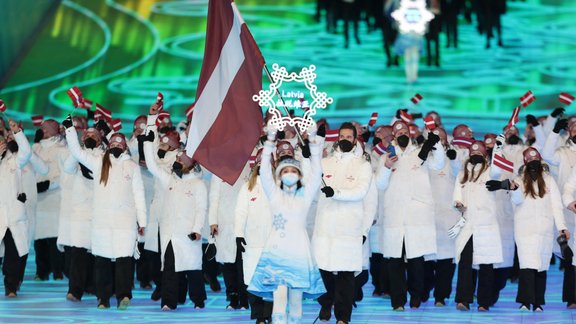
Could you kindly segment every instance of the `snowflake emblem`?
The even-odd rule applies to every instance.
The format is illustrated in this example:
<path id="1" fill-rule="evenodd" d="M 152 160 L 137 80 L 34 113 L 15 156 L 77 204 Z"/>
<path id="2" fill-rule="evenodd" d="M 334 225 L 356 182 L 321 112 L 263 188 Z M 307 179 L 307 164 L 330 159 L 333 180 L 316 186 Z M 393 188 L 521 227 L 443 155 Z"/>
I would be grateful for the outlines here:
<path id="1" fill-rule="evenodd" d="M 391 15 L 398 22 L 400 31 L 404 33 L 414 32 L 422 36 L 426 31 L 426 25 L 434 18 L 434 14 L 427 9 L 425 0 L 402 0 L 399 9 L 395 10 Z"/>
<path id="2" fill-rule="evenodd" d="M 273 216 L 273 221 L 272 225 L 276 231 L 280 230 L 284 230 L 284 226 L 287 221 L 283 216 L 282 214 L 277 214 Z"/>
<path id="3" fill-rule="evenodd" d="M 297 74 L 294 72 L 288 73 L 286 67 L 281 67 L 275 63 L 272 67 L 271 77 L 275 81 L 270 84 L 269 90 L 260 90 L 259 94 L 253 96 L 253 100 L 259 103 L 260 106 L 267 108 L 272 115 L 270 122 L 273 127 L 281 132 L 287 125 L 292 126 L 296 126 L 301 132 L 305 131 L 316 123 L 312 118 L 316 113 L 316 109 L 324 109 L 329 104 L 333 103 L 333 98 L 329 97 L 326 92 L 318 92 L 317 87 L 314 83 L 316 76 L 315 69 L 317 68 L 313 65 L 305 67 Z M 303 83 L 309 91 L 310 95 L 313 100 L 307 108 L 304 104 L 300 107 L 305 111 L 304 116 L 291 118 L 288 116 L 282 116 L 282 112 L 277 108 L 277 104 L 274 99 L 283 82 L 294 82 Z"/>

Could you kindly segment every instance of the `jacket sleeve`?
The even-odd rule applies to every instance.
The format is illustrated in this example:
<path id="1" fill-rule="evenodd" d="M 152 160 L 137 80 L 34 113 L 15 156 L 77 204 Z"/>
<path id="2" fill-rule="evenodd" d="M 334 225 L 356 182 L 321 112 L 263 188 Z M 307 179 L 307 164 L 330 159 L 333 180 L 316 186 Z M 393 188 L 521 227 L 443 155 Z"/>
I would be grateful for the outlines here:
<path id="1" fill-rule="evenodd" d="M 515 181 L 518 185 L 517 189 L 510 192 L 510 196 L 511 200 L 514 205 L 519 205 L 523 203 L 524 201 L 524 186 L 521 178 L 517 178 Z"/>
<path id="2" fill-rule="evenodd" d="M 432 158 L 431 160 L 427 160 L 428 168 L 432 170 L 441 170 L 444 168 L 445 162 L 445 152 L 441 142 L 437 142 L 434 146 L 434 150 L 432 150 Z"/>
<path id="3" fill-rule="evenodd" d="M 557 230 L 563 230 L 568 229 L 565 221 L 564 216 L 562 201 L 561 195 L 556 182 L 553 178 L 548 176 L 547 186 L 549 190 L 550 196 L 550 202 L 551 210 Z"/>
<path id="4" fill-rule="evenodd" d="M 367 237 L 371 227 L 373 224 L 376 218 L 378 210 L 378 191 L 375 184 L 375 181 L 372 180 L 370 183 L 369 189 L 364 200 L 364 214 L 362 223 L 362 227 L 363 235 Z"/>
<path id="5" fill-rule="evenodd" d="M 385 190 L 388 188 L 392 170 L 387 168 L 384 164 L 383 162 L 382 162 L 375 176 L 376 184 L 377 188 L 380 190 Z"/>
<path id="6" fill-rule="evenodd" d="M 159 167 L 156 162 L 153 151 L 153 143 L 149 142 L 144 142 L 144 153 L 147 167 L 151 174 L 161 182 L 163 187 L 168 187 L 169 185 L 171 175 Z"/>
<path id="7" fill-rule="evenodd" d="M 363 162 L 355 172 L 358 176 L 355 182 L 354 187 L 350 188 L 343 189 L 337 188 L 333 188 L 335 192 L 333 198 L 334 200 L 343 201 L 359 201 L 363 200 L 367 193 L 369 188 L 372 176 L 371 165 L 366 161 L 362 160 Z"/>
<path id="8" fill-rule="evenodd" d="M 31 157 L 32 153 L 30 145 L 22 130 L 14 134 L 14 139 L 18 145 L 17 160 L 19 168 L 22 169 L 29 161 Z"/>
<path id="9" fill-rule="evenodd" d="M 47 176 L 49 172 L 49 168 L 47 164 L 35 153 L 32 153 L 32 155 L 30 159 L 30 162 L 33 168 L 35 173 L 40 176 Z"/>
<path id="10" fill-rule="evenodd" d="M 141 172 L 139 166 L 135 164 L 134 169 L 132 183 L 132 188 L 137 216 L 138 227 L 147 227 L 147 217 L 145 197 L 144 187 Z M 135 163 L 130 160 L 128 160 L 123 163 Z"/>
<path id="11" fill-rule="evenodd" d="M 202 180 L 198 181 L 196 199 L 195 209 L 196 209 L 193 231 L 195 233 L 202 233 L 202 228 L 204 227 L 205 221 L 207 215 L 208 203 L 208 194 L 206 186 Z"/>
<path id="12" fill-rule="evenodd" d="M 74 127 L 66 128 L 66 138 L 68 146 L 70 153 L 77 161 L 81 163 L 89 169 L 94 172 L 98 163 L 99 163 L 101 159 L 91 155 L 84 151 L 80 146 L 78 139 L 77 133 Z"/>
<path id="13" fill-rule="evenodd" d="M 218 211 L 220 200 L 220 188 L 222 181 L 220 178 L 215 175 L 212 175 L 209 194 L 209 202 L 208 217 L 209 225 L 218 225 Z"/>
<path id="14" fill-rule="evenodd" d="M 321 160 L 322 148 L 321 144 L 317 143 L 310 143 L 310 150 L 311 154 L 310 159 L 310 168 L 311 170 L 307 180 L 308 182 L 304 187 L 305 191 L 305 195 L 308 199 L 313 200 L 316 196 L 321 185 L 322 179 L 322 171 Z"/>
<path id="15" fill-rule="evenodd" d="M 65 173 L 72 174 L 76 174 L 78 167 L 78 162 L 71 153 L 64 162 L 63 165 L 63 170 Z"/>
<path id="16" fill-rule="evenodd" d="M 466 203 L 462 186 L 460 183 L 460 180 L 463 176 L 463 171 L 461 171 L 456 178 L 454 187 L 453 198 L 453 206 L 457 203 L 461 203 L 465 206 L 467 205 Z"/>
<path id="17" fill-rule="evenodd" d="M 542 157 L 545 161 L 551 165 L 558 166 L 560 163 L 560 159 L 557 152 L 558 145 L 557 145 L 560 135 L 551 131 L 544 144 L 542 151 Z"/>
<path id="18" fill-rule="evenodd" d="M 541 151 L 545 144 L 547 138 L 546 137 L 543 127 L 541 125 L 537 125 L 539 126 L 533 127 L 533 129 L 535 136 L 535 141 L 533 145 L 537 150 Z"/>
<path id="19" fill-rule="evenodd" d="M 553 129 L 558 119 L 558 118 L 548 115 L 543 124 L 543 130 L 546 136 L 553 132 Z"/>
<path id="20" fill-rule="evenodd" d="M 264 145 L 261 158 L 260 177 L 263 189 L 268 199 L 272 197 L 277 188 L 272 172 L 272 168 L 271 155 L 274 149 L 274 142 L 272 142 L 267 140 Z M 313 178 L 312 173 L 309 178 L 311 179 Z M 312 145 L 311 148 L 312 151 Z"/>
<path id="21" fill-rule="evenodd" d="M 574 193 L 576 189 L 576 168 L 574 168 L 571 173 L 568 179 L 565 183 L 564 185 L 562 198 L 564 206 L 566 207 L 570 205 L 574 200 L 576 200 L 574 197 Z"/>
<path id="22" fill-rule="evenodd" d="M 249 199 L 248 194 L 248 183 L 245 183 L 239 192 L 235 209 L 234 228 L 235 237 L 245 237 L 245 228 L 247 220 L 248 214 L 248 204 Z"/>

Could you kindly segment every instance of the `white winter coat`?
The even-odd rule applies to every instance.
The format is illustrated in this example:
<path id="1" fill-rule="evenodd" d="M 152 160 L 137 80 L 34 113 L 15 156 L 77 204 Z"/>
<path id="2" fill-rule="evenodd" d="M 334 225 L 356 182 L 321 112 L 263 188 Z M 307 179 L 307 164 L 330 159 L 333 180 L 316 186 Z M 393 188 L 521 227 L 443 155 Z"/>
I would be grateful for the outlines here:
<path id="1" fill-rule="evenodd" d="M 395 147 L 398 160 L 391 169 L 385 168 L 383 159 L 376 177 L 376 185 L 381 190 L 386 190 L 384 194 L 384 215 L 381 226 L 382 234 L 381 248 L 385 258 L 400 258 L 402 254 L 402 248 L 404 243 L 406 254 L 406 258 L 410 259 L 436 253 L 435 207 L 429 175 L 429 170 L 438 170 L 444 167 L 444 152 L 440 143 L 437 143 L 433 151 L 424 163 L 418 156 L 420 148 L 412 144 L 408 145 L 404 151 L 398 146 Z"/>
<path id="2" fill-rule="evenodd" d="M 244 283 L 248 286 L 255 271 L 258 261 L 270 234 L 272 226 L 272 217 L 267 197 L 264 192 L 260 178 L 258 175 L 255 186 L 249 191 L 247 181 L 243 186 L 238 195 L 235 211 L 235 224 L 234 237 L 244 237 L 246 242 L 245 251 L 242 255 L 243 263 Z"/>
<path id="3" fill-rule="evenodd" d="M 70 152 L 79 162 L 83 164 L 93 172 L 94 184 L 93 214 L 91 232 L 91 246 L 93 255 L 111 259 L 133 256 L 137 243 L 137 227 L 146 227 L 146 209 L 143 184 L 139 166 L 131 160 L 129 155 L 125 153 L 116 158 L 110 154 L 111 165 L 107 186 L 100 182 L 102 163 L 102 157 L 95 157 L 80 148 L 75 128 L 71 127 L 66 130 L 66 135 Z"/>
<path id="4" fill-rule="evenodd" d="M 29 232 L 25 204 L 17 200 L 18 194 L 23 193 L 22 178 L 22 170 L 29 160 L 31 155 L 31 151 L 30 146 L 22 130 L 21 131 L 13 135 L 19 148 L 16 154 L 7 151 L 5 157 L 0 162 L 0 195 L 0 251 L 4 251 L 4 237 L 7 230 L 10 229 L 17 250 L 20 257 L 29 253 Z"/>
<path id="5" fill-rule="evenodd" d="M 152 143 L 146 142 L 144 148 L 148 169 L 160 182 L 165 202 L 163 211 L 159 216 L 162 270 L 164 266 L 164 256 L 169 243 L 171 242 L 174 254 L 176 272 L 202 269 L 202 240 L 192 240 L 187 236 L 192 233 L 201 234 L 207 212 L 208 193 L 203 181 L 193 173 L 186 174 L 181 178 L 157 165 L 154 158 Z"/>
<path id="6" fill-rule="evenodd" d="M 562 193 L 562 198 L 564 207 L 566 217 L 564 219 L 569 230 L 572 234 L 572 238 L 569 243 L 571 250 L 575 251 L 574 247 L 576 239 L 574 237 L 576 230 L 575 226 L 574 226 L 576 214 L 566 208 L 576 199 L 575 195 L 576 191 L 576 169 L 574 169 L 566 181 L 564 185 Z M 572 264 L 576 266 L 576 258 L 573 258 Z"/>
<path id="7" fill-rule="evenodd" d="M 327 198 L 322 192 L 318 201 L 317 213 L 312 243 L 313 253 L 319 268 L 326 271 L 362 271 L 362 236 L 368 234 L 369 226 L 364 228 L 365 223 L 364 200 L 369 190 L 372 174 L 370 163 L 362 157 L 356 156 L 353 152 L 343 153 L 336 150 L 333 155 L 322 160 L 322 167 L 325 184 L 332 187 L 335 193 L 333 197 Z"/>
<path id="8" fill-rule="evenodd" d="M 499 175 L 490 168 L 487 168 L 480 176 L 476 182 L 469 181 L 463 184 L 460 183 L 465 171 L 461 171 L 458 176 L 455 184 L 453 196 L 454 205 L 459 202 L 463 204 L 467 209 L 464 215 L 467 221 L 456 238 L 456 262 L 458 262 L 461 254 L 466 244 L 472 235 L 473 241 L 473 265 L 488 264 L 494 264 L 503 262 L 501 237 L 497 217 L 496 205 L 494 204 L 495 194 L 486 189 L 486 181 L 493 179 L 499 179 Z M 482 165 L 478 164 L 474 166 L 468 165 L 469 169 L 475 168 L 475 178 Z"/>
<path id="9" fill-rule="evenodd" d="M 37 177 L 47 176 L 49 171 L 48 167 L 33 151 L 29 162 L 22 170 L 22 179 L 23 189 L 26 194 L 27 199 L 26 202 L 26 212 L 28 221 L 29 235 L 29 240 L 34 240 L 35 234 L 36 213 L 38 196 L 36 181 Z"/>
<path id="10" fill-rule="evenodd" d="M 62 185 L 61 170 L 69 154 L 66 148 L 66 143 L 59 135 L 51 138 L 42 140 L 32 146 L 32 150 L 48 165 L 49 171 L 48 176 L 41 176 L 36 179 L 38 183 L 49 179 L 50 183 L 48 191 L 38 194 L 36 218 L 35 240 L 47 238 L 56 238 L 58 234 L 58 227 L 61 199 L 61 189 Z"/>
<path id="11" fill-rule="evenodd" d="M 514 213 L 514 236 L 516 243 L 518 254 L 520 269 L 533 269 L 539 271 L 547 271 L 549 267 L 553 244 L 557 235 L 554 229 L 554 223 L 559 230 L 567 229 L 566 225 L 563 218 L 561 194 L 553 178 L 549 174 L 544 174 L 544 179 L 546 186 L 546 193 L 543 198 L 526 195 L 523 181 L 521 177 L 515 181 L 519 186 L 517 190 L 511 192 L 511 197 L 512 201 L 517 207 Z M 537 184 L 533 183 L 537 193 Z"/>

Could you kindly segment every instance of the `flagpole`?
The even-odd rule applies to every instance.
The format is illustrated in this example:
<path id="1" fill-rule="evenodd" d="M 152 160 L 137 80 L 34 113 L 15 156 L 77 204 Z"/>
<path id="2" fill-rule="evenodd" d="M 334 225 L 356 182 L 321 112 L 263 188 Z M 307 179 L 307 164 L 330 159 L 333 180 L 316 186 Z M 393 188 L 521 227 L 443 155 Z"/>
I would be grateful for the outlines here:
<path id="1" fill-rule="evenodd" d="M 285 102 L 277 88 L 275 89 L 277 94 L 277 95 L 282 102 L 285 112 L 292 121 L 292 117 L 289 112 L 286 106 Z M 304 141 L 300 134 L 297 124 L 294 124 L 296 130 L 296 134 L 298 138 L 299 142 L 301 146 L 304 146 Z M 275 81 L 272 76 L 266 64 L 264 64 L 264 68 L 267 75 L 270 81 L 270 82 L 274 83 Z M 321 180 L 324 187 L 328 186 L 327 185 L 322 176 Z"/>

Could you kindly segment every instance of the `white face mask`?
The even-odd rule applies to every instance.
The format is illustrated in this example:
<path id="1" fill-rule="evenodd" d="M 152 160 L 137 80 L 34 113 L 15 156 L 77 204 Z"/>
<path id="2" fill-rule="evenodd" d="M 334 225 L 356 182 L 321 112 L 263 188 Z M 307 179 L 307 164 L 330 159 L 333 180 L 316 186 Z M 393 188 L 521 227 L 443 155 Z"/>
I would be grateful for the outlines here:
<path id="1" fill-rule="evenodd" d="M 284 185 L 288 186 L 292 186 L 296 184 L 299 180 L 299 175 L 296 173 L 285 173 L 281 176 L 281 180 Z"/>

